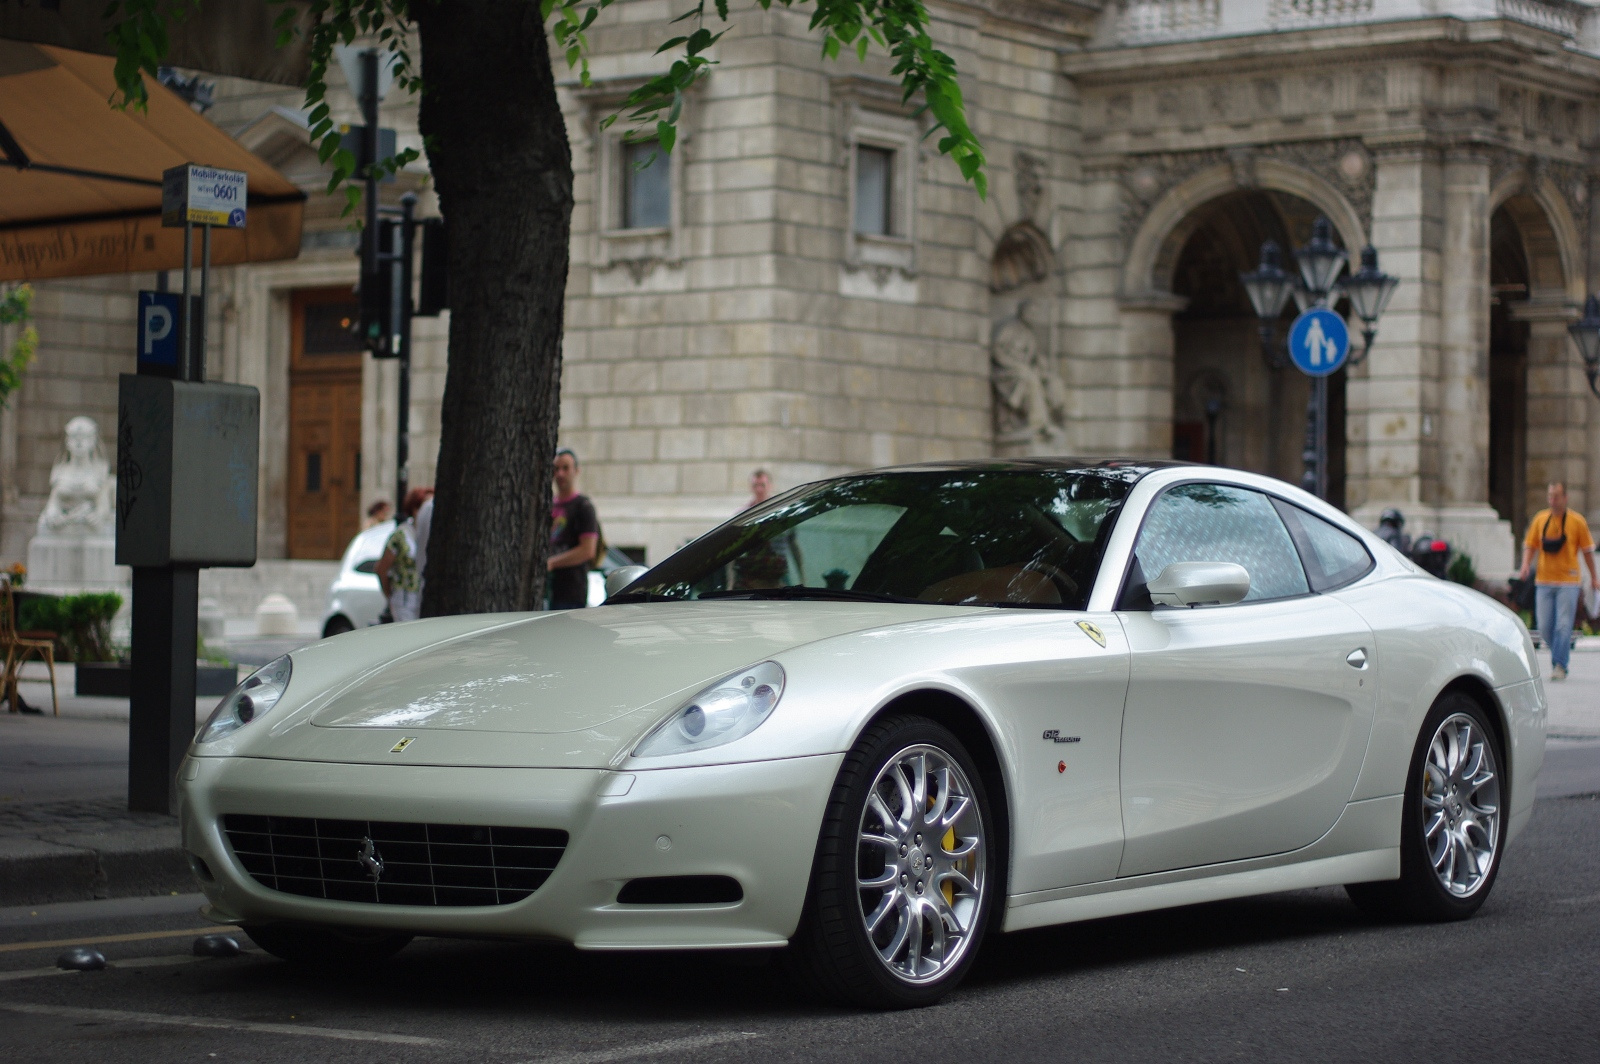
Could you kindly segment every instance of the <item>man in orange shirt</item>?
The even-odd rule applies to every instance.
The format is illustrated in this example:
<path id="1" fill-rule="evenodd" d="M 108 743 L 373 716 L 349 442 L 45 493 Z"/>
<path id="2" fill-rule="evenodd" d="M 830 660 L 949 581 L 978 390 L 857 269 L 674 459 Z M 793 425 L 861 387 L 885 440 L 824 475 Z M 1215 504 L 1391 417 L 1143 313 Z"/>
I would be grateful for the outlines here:
<path id="1" fill-rule="evenodd" d="M 1599 586 L 1600 579 L 1593 553 L 1595 544 L 1583 515 L 1568 510 L 1566 485 L 1554 481 L 1548 488 L 1549 507 L 1533 516 L 1525 538 L 1521 575 L 1525 581 L 1533 572 L 1537 562 L 1535 616 L 1536 626 L 1551 650 L 1552 663 L 1551 680 L 1564 680 L 1567 676 L 1574 617 L 1583 582 L 1580 560 L 1587 565 L 1590 578 Z"/>

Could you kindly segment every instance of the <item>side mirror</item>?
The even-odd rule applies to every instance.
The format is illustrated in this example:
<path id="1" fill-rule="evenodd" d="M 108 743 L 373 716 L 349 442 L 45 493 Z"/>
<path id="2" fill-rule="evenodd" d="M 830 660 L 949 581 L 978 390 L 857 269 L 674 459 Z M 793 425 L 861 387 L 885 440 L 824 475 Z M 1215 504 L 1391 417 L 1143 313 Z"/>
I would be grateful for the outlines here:
<path id="1" fill-rule="evenodd" d="M 621 591 L 640 577 L 649 571 L 648 567 L 639 565 L 621 566 L 611 571 L 605 578 L 605 596 L 609 598 Z"/>
<path id="2" fill-rule="evenodd" d="M 1238 564 L 1219 562 L 1181 562 L 1168 565 L 1147 587 L 1151 600 L 1158 605 L 1185 607 L 1234 604 L 1243 599 L 1249 591 L 1250 579 L 1247 570 Z"/>

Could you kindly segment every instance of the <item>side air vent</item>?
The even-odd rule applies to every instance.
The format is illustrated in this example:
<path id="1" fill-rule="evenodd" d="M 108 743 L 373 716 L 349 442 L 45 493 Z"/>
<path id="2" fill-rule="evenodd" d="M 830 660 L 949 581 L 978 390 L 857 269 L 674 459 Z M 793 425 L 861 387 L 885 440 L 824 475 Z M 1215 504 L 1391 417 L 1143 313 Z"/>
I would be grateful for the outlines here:
<path id="1" fill-rule="evenodd" d="M 734 904 L 742 900 L 744 895 L 740 883 L 731 877 L 716 875 L 650 877 L 630 880 L 622 887 L 617 899 L 620 904 L 636 905 Z"/>

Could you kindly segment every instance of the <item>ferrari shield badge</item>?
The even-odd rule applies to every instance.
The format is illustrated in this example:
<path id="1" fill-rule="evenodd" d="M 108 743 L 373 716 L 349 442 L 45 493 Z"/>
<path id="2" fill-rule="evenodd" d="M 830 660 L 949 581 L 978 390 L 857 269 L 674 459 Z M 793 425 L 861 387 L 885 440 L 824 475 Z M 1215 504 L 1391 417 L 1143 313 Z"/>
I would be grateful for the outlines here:
<path id="1" fill-rule="evenodd" d="M 402 752 L 415 741 L 416 737 L 412 736 L 402 737 L 391 749 L 389 753 L 397 754 Z M 1101 641 L 1103 646 L 1103 639 Z"/>
<path id="2" fill-rule="evenodd" d="M 1080 621 L 1076 624 L 1086 635 L 1103 648 L 1107 645 L 1105 636 L 1101 629 L 1093 623 L 1088 621 Z"/>

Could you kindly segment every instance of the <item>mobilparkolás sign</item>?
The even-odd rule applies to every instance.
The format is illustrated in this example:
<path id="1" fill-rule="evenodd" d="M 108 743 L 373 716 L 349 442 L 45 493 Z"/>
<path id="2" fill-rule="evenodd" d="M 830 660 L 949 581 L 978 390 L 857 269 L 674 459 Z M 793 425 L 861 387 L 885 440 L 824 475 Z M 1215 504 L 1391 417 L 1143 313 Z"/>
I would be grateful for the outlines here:
<path id="1" fill-rule="evenodd" d="M 244 229 L 246 222 L 247 176 L 243 171 L 226 170 L 190 163 L 163 171 L 162 224 L 168 227 L 198 224 Z"/>

